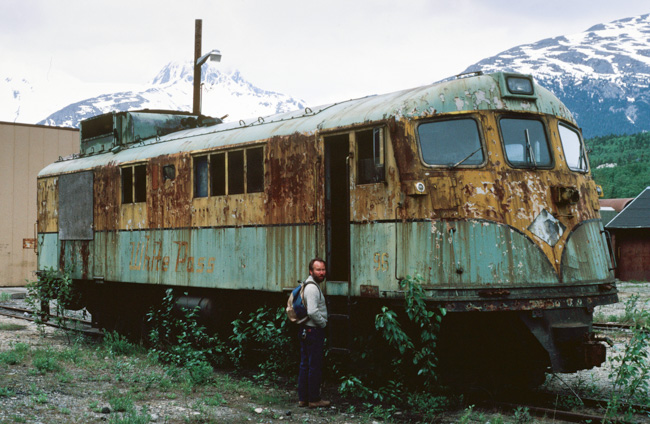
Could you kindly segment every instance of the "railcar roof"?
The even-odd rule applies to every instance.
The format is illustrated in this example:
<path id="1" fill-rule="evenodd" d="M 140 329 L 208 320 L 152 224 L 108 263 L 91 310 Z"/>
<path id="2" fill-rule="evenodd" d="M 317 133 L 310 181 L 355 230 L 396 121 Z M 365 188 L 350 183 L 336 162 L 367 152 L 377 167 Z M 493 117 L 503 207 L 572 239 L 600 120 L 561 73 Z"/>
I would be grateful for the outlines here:
<path id="1" fill-rule="evenodd" d="M 49 165 L 39 173 L 39 177 L 81 171 L 109 164 L 133 163 L 154 157 L 181 152 L 197 152 L 225 146 L 233 146 L 256 141 L 264 141 L 274 136 L 283 136 L 296 133 L 311 134 L 395 118 L 419 119 L 443 114 L 477 110 L 502 110 L 525 111 L 556 115 L 574 123 L 572 115 L 559 99 L 538 84 L 534 84 L 535 96 L 531 98 L 512 96 L 502 92 L 503 73 L 496 73 L 457 79 L 382 95 L 377 95 L 255 119 L 178 131 L 159 138 L 152 138 L 130 146 L 116 153 L 110 152 L 60 161 Z"/>

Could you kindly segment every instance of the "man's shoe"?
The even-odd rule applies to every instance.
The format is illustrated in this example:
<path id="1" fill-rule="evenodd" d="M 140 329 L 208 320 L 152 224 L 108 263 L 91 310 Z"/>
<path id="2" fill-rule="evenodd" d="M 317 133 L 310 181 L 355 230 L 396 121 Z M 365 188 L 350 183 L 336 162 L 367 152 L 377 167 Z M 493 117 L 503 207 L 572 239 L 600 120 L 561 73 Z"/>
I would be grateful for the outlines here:
<path id="1" fill-rule="evenodd" d="M 309 402 L 305 401 L 299 401 L 299 402 L 298 406 L 301 407 L 307 407 L 309 406 Z"/>
<path id="2" fill-rule="evenodd" d="M 309 402 L 309 408 L 329 407 L 331 404 L 331 402 L 326 400 L 319 400 L 321 401 L 313 402 Z"/>

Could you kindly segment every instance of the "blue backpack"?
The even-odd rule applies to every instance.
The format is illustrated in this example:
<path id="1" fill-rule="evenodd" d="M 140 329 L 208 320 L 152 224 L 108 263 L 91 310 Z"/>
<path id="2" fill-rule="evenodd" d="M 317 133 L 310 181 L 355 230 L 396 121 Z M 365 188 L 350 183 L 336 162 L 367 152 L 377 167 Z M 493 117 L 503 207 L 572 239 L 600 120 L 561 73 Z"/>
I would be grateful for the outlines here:
<path id="1" fill-rule="evenodd" d="M 304 282 L 299 281 L 299 285 L 295 288 L 293 290 L 288 300 L 286 310 L 287 316 L 290 321 L 299 324 L 303 323 L 308 319 L 307 312 L 307 305 L 303 301 L 303 296 L 304 290 L 307 284 L 316 284 L 312 281 Z"/>

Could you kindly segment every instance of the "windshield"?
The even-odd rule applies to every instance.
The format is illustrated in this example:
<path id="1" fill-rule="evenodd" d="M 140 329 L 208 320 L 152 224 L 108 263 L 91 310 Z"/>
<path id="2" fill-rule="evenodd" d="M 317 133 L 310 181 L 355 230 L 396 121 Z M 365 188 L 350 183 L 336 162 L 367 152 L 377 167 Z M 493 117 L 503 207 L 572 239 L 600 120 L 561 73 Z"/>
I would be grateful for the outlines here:
<path id="1" fill-rule="evenodd" d="M 472 119 L 456 119 L 450 120 L 430 122 L 421 124 L 418 128 L 419 141 L 423 159 L 426 164 L 431 165 L 457 166 L 464 165 L 481 165 L 484 160 L 477 123 Z"/>
<path id="2" fill-rule="evenodd" d="M 514 167 L 549 167 L 552 163 L 543 122 L 531 119 L 522 119 L 504 118 L 500 120 L 500 124 L 506 156 L 509 163 Z"/>
<path id="3" fill-rule="evenodd" d="M 577 130 L 561 124 L 558 127 L 561 140 L 564 152 L 565 159 L 569 168 L 574 171 L 585 172 L 587 171 L 587 162 L 583 144 L 580 136 Z"/>

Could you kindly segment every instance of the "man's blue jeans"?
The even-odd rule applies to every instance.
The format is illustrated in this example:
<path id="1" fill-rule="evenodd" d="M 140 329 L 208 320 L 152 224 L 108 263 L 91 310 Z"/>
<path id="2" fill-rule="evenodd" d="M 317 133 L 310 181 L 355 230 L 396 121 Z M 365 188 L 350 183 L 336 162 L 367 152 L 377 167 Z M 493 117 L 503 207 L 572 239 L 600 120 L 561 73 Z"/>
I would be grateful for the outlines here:
<path id="1" fill-rule="evenodd" d="M 299 333 L 301 358 L 300 363 L 298 387 L 299 401 L 306 402 L 317 402 L 321 400 L 320 393 L 320 388 L 322 377 L 323 351 L 324 346 L 325 332 L 323 328 L 301 326 Z"/>

